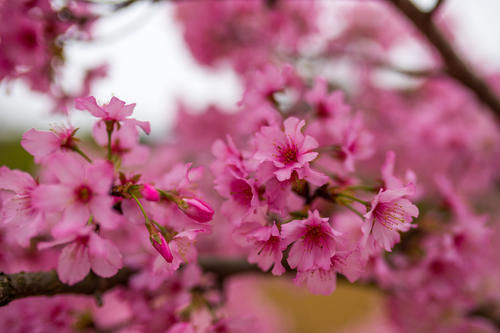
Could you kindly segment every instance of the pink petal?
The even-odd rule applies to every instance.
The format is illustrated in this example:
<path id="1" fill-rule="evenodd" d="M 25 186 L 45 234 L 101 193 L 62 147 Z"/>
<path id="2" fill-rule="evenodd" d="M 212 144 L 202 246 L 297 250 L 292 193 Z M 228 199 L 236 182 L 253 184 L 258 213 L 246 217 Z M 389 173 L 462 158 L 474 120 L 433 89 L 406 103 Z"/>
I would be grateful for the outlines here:
<path id="1" fill-rule="evenodd" d="M 296 240 L 297 240 L 305 235 L 305 228 L 302 220 L 296 220 L 282 225 L 281 235 L 282 235 L 284 246 L 287 246 Z"/>
<path id="2" fill-rule="evenodd" d="M 122 256 L 119 250 L 108 240 L 103 239 L 93 232 L 90 236 L 88 245 L 89 249 L 90 261 L 92 270 L 98 275 L 102 277 L 110 277 L 116 274 L 123 265 L 122 262 Z"/>
<path id="3" fill-rule="evenodd" d="M 150 122 L 146 121 L 141 121 L 134 119 L 127 119 L 126 121 L 131 123 L 141 128 L 146 134 L 150 134 L 151 129 L 150 124 Z"/>
<path id="4" fill-rule="evenodd" d="M 113 167 L 110 162 L 104 161 L 97 161 L 91 165 L 87 166 L 86 175 L 86 180 L 89 184 L 94 192 L 93 194 L 106 194 L 110 191 L 113 179 L 114 173 Z"/>
<path id="5" fill-rule="evenodd" d="M 37 209 L 45 211 L 59 211 L 66 208 L 74 199 L 73 189 L 67 186 L 61 185 L 41 185 L 32 192 L 32 205 Z"/>
<path id="6" fill-rule="evenodd" d="M 71 153 L 61 153 L 63 152 L 52 155 L 48 164 L 50 170 L 60 182 L 69 185 L 77 186 L 83 184 L 85 181 L 85 166 L 89 163 L 81 157 L 75 154 Z"/>
<path id="7" fill-rule="evenodd" d="M 58 137 L 55 133 L 48 131 L 39 131 L 35 129 L 31 129 L 25 132 L 21 141 L 22 146 L 27 152 L 36 157 L 41 157 L 46 156 L 56 151 L 60 148 L 60 142 Z"/>
<path id="8" fill-rule="evenodd" d="M 306 249 L 303 239 L 298 239 L 292 247 L 289 253 L 287 260 L 291 268 L 297 268 L 297 270 L 302 271 L 308 270 L 312 268 L 314 264 L 314 257 L 312 253 Z"/>
<path id="9" fill-rule="evenodd" d="M 11 170 L 3 165 L 0 169 L 0 189 L 9 190 L 18 193 L 26 191 L 28 189 L 36 187 L 36 183 L 32 177 L 32 176 L 25 172 L 17 170 Z"/>
<path id="10" fill-rule="evenodd" d="M 135 106 L 135 104 L 130 105 L 133 107 L 131 107 L 125 108 L 125 102 L 115 97 L 112 97 L 109 103 L 105 106 L 105 110 L 107 111 L 109 118 L 116 120 L 122 120 L 126 118 L 131 115 Z"/>
<path id="11" fill-rule="evenodd" d="M 64 248 L 59 256 L 59 258 L 57 270 L 59 278 L 62 282 L 72 285 L 84 279 L 90 270 L 90 264 L 87 247 L 83 244 L 77 242 L 73 242 Z"/>
<path id="12" fill-rule="evenodd" d="M 372 232 L 373 237 L 379 246 L 385 249 L 386 251 L 391 252 L 394 245 L 400 240 L 400 236 L 398 231 L 388 229 L 379 223 L 375 223 L 373 227 Z"/>
<path id="13" fill-rule="evenodd" d="M 114 229 L 120 222 L 122 218 L 120 215 L 113 210 L 113 200 L 110 196 L 104 195 L 99 195 L 94 197 L 90 203 L 90 210 L 92 214 L 101 227 L 105 229 Z"/>
<path id="14" fill-rule="evenodd" d="M 98 105 L 96 101 L 95 97 L 89 96 L 90 97 L 78 98 L 75 101 L 75 105 L 78 110 L 86 110 L 96 117 L 103 118 L 105 118 L 107 115 L 106 111 L 99 106 Z"/>
<path id="15" fill-rule="evenodd" d="M 320 269 L 304 272 L 298 272 L 296 277 L 293 282 L 300 285 L 305 284 L 310 292 L 314 294 L 326 295 L 330 295 L 336 288 L 336 275 L 335 271 L 331 270 L 324 270 Z"/>
<path id="16" fill-rule="evenodd" d="M 317 141 L 311 136 L 307 135 L 304 140 L 304 142 L 300 150 L 304 152 L 308 152 L 318 148 L 319 145 Z"/>
<path id="17" fill-rule="evenodd" d="M 52 228 L 52 232 L 53 236 L 59 238 L 77 234 L 81 232 L 86 226 L 87 222 L 90 218 L 90 214 L 88 206 L 82 204 L 76 203 L 69 206 L 65 209 L 62 217 L 60 221 Z"/>

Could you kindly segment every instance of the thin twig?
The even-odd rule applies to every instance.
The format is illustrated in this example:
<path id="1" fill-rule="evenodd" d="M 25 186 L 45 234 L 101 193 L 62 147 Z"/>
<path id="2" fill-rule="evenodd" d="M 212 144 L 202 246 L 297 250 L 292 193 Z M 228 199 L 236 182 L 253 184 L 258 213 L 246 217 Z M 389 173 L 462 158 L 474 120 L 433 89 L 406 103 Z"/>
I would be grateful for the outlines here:
<path id="1" fill-rule="evenodd" d="M 410 0 L 387 0 L 397 9 L 409 19 L 434 47 L 439 53 L 445 65 L 446 72 L 457 81 L 467 88 L 472 91 L 483 104 L 489 107 L 496 116 L 500 116 L 500 101 L 485 82 L 464 62 L 444 36 L 439 30 L 432 20 L 431 15 L 418 9 Z"/>

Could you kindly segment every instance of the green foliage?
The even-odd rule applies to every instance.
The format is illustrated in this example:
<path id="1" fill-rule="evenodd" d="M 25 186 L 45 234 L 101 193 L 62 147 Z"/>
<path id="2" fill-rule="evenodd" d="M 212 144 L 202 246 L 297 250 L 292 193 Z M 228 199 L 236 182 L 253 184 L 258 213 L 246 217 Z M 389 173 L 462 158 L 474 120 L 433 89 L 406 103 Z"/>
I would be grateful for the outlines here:
<path id="1" fill-rule="evenodd" d="M 31 172 L 34 170 L 34 164 L 33 157 L 24 150 L 20 144 L 20 138 L 16 137 L 8 140 L 4 140 L 0 141 L 0 165 L 5 165 L 12 169 L 19 169 L 24 171 Z"/>

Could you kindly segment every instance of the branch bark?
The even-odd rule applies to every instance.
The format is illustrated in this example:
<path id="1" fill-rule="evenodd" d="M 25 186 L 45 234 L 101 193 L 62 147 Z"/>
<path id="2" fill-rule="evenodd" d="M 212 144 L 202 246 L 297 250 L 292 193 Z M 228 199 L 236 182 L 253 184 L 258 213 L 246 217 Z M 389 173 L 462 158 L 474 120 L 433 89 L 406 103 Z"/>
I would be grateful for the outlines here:
<path id="1" fill-rule="evenodd" d="M 426 38 L 434 47 L 439 53 L 446 67 L 446 72 L 457 81 L 473 92 L 482 103 L 490 108 L 493 113 L 500 118 L 500 101 L 490 88 L 461 58 L 439 30 L 432 20 L 432 14 L 420 11 L 410 0 L 387 0 L 398 10 L 408 18 L 414 25 Z"/>
<path id="2" fill-rule="evenodd" d="M 16 299 L 33 296 L 52 296 L 58 294 L 76 294 L 97 295 L 114 287 L 120 285 L 126 285 L 129 279 L 135 272 L 130 269 L 124 268 L 111 278 L 103 278 L 91 273 L 82 281 L 74 285 L 70 286 L 61 282 L 58 278 L 56 270 L 45 272 L 35 272 L 27 273 L 23 272 L 12 274 L 6 274 L 0 273 L 0 306 L 6 305 Z"/>
<path id="3" fill-rule="evenodd" d="M 23 272 L 12 274 L 8 274 L 0 273 L 0 307 L 8 304 L 14 300 L 34 296 L 51 296 L 59 294 L 71 294 L 98 295 L 116 286 L 126 286 L 130 278 L 135 272 L 132 268 L 123 268 L 114 276 L 110 278 L 103 278 L 98 276 L 91 272 L 85 279 L 74 285 L 70 286 L 60 281 L 55 270 L 43 272 Z M 204 272 L 211 272 L 215 274 L 218 283 L 222 283 L 227 277 L 238 274 L 253 273 L 264 273 L 255 265 L 250 264 L 243 260 L 226 260 L 214 258 L 202 258 L 199 262 Z"/>

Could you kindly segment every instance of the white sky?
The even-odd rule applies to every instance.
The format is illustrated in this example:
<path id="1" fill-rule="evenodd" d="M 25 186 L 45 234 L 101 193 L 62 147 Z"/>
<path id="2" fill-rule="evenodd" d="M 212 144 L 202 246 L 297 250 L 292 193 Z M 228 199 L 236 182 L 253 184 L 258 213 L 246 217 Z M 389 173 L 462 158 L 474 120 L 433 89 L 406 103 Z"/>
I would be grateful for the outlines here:
<path id="1" fill-rule="evenodd" d="M 229 69 L 208 70 L 197 65 L 185 47 L 179 25 L 174 22 L 172 7 L 161 4 L 140 3 L 104 19 L 98 25 L 95 35 L 98 40 L 88 43 L 75 43 L 66 48 L 68 70 L 67 75 L 68 83 L 81 76 L 82 69 L 104 62 L 110 63 L 110 76 L 102 80 L 94 87 L 95 96 L 101 101 L 106 102 L 113 95 L 129 103 L 137 103 L 135 115 L 138 119 L 151 121 L 153 136 L 158 137 L 164 136 L 173 119 L 177 98 L 182 97 L 190 106 L 201 107 L 209 103 L 217 103 L 223 106 L 232 107 L 239 99 L 242 92 L 236 77 Z M 459 25 L 458 38 L 457 42 L 460 48 L 474 51 L 473 63 L 479 63 L 486 67 L 500 68 L 500 0 L 446 0 L 444 15 L 451 15 Z M 50 115 L 48 108 L 48 102 L 44 96 L 30 92 L 24 84 L 15 83 L 10 85 L 0 84 L 0 138 L 35 127 L 41 129 L 48 129 L 50 125 L 61 121 L 63 118 Z M 75 112 L 71 118 L 74 125 L 89 129 L 92 119 L 83 113 Z M 414 0 L 423 8 L 431 8 L 435 0 Z"/>

